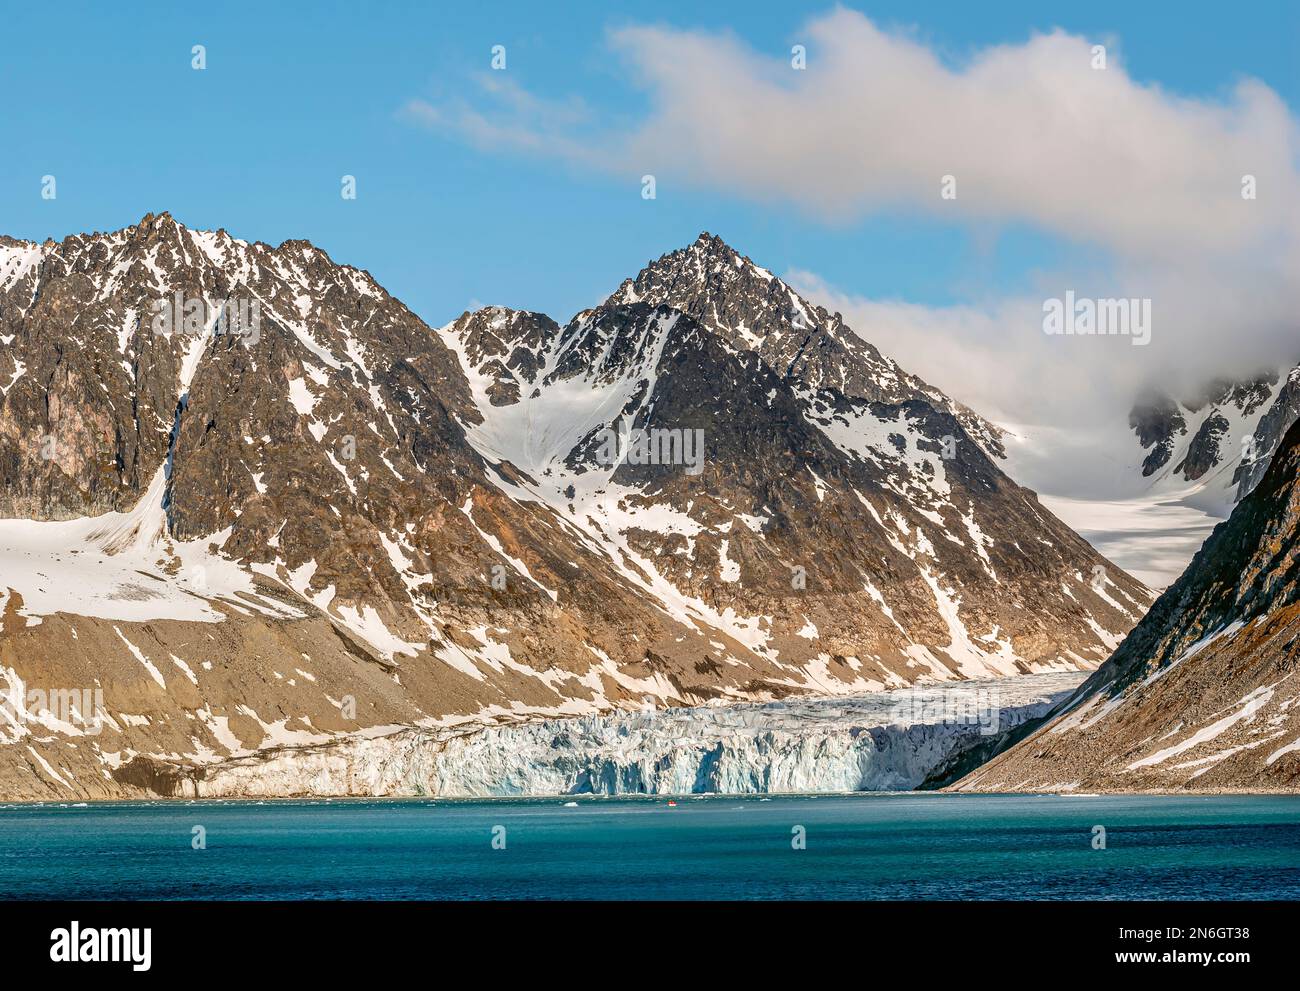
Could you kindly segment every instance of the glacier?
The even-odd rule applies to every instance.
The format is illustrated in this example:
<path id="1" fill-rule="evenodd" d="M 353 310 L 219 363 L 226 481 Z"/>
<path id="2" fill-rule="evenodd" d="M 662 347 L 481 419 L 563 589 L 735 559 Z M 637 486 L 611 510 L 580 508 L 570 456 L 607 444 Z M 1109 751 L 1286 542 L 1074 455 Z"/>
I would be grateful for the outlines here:
<path id="1" fill-rule="evenodd" d="M 637 711 L 460 729 L 408 728 L 383 736 L 354 737 L 326 744 L 267 751 L 199 768 L 192 782 L 195 797 L 268 796 L 430 796 L 461 798 L 597 795 L 771 794 L 911 790 L 947 757 L 982 738 L 1041 715 L 1080 685 L 1087 672 L 1070 671 L 932 685 L 846 697 Z"/>

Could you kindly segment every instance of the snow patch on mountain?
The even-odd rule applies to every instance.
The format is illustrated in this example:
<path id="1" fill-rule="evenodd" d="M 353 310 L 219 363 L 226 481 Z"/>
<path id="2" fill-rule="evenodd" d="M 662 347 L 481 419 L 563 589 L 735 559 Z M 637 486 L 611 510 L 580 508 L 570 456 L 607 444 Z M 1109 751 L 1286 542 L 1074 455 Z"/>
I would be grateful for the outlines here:
<path id="1" fill-rule="evenodd" d="M 166 468 L 159 468 L 143 498 L 132 511 L 66 521 L 0 520 L 0 585 L 21 594 L 24 615 L 38 617 L 61 613 L 132 622 L 166 619 L 219 622 L 226 618 L 218 603 L 230 608 L 255 608 L 264 614 L 283 618 L 303 616 L 302 612 L 257 592 L 250 573 L 231 560 L 211 551 L 212 538 L 178 542 L 167 537 L 163 502 Z"/>

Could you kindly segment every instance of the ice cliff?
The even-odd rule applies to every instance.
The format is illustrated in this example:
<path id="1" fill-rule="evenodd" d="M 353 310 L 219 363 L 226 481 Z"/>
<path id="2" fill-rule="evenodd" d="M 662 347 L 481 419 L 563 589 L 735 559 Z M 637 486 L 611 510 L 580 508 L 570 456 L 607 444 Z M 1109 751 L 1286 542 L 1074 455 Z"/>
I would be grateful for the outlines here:
<path id="1" fill-rule="evenodd" d="M 378 795 L 432 795 L 448 797 L 490 797 L 583 794 L 744 794 L 913 789 L 946 757 L 989 734 L 1041 715 L 1083 680 L 1080 672 L 1063 672 L 901 690 L 845 698 L 629 712 L 612 715 L 491 726 L 463 732 L 406 729 L 388 735 L 349 739 L 328 745 L 281 749 L 204 767 L 181 791 L 201 796 Z"/>

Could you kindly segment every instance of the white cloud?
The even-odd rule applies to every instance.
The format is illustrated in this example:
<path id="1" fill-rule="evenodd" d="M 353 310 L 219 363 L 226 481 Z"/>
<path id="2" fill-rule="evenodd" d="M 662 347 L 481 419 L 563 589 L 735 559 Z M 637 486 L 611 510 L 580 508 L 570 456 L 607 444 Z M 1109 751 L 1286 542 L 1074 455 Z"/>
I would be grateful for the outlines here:
<path id="1" fill-rule="evenodd" d="M 1056 31 L 1018 44 L 985 48 L 960 67 L 948 67 L 934 52 L 908 37 L 883 32 L 857 12 L 840 9 L 810 21 L 802 35 L 809 49 L 807 70 L 793 71 L 785 57 L 759 56 L 732 38 L 658 27 L 629 27 L 613 34 L 613 43 L 631 60 L 651 94 L 652 112 L 625 140 L 623 154 L 740 193 L 791 201 L 831 221 L 901 204 L 963 219 L 1018 220 L 1144 258 L 1183 254 L 1190 244 L 1207 253 L 1233 252 L 1294 231 L 1297 214 L 1296 123 L 1279 97 L 1259 82 L 1242 80 L 1224 103 L 1184 99 L 1135 82 L 1112 55 L 1105 70 L 1092 69 L 1091 40 Z M 1263 202 L 1241 200 L 1242 175 L 1255 175 Z M 957 199 L 940 200 L 940 181 L 947 174 L 957 179 Z"/>
<path id="2" fill-rule="evenodd" d="M 1128 426 L 1128 411 L 1143 380 L 1144 366 L 1133 356 L 1136 351 L 1124 338 L 1053 338 L 1042 333 L 1042 297 L 1000 299 L 983 306 L 932 307 L 898 301 L 874 300 L 843 292 L 811 273 L 795 269 L 783 276 L 799 293 L 844 316 L 847 324 L 905 367 L 981 413 L 1032 442 L 1010 445 L 1013 478 L 1046 493 L 1094 498 L 1134 494 L 1142 485 L 1137 467 L 1143 455 Z"/>
<path id="3" fill-rule="evenodd" d="M 654 162 L 659 171 L 760 200 L 793 203 L 822 221 L 844 223 L 878 209 L 910 209 L 971 225 L 1019 222 L 1105 251 L 1104 270 L 1043 273 L 1016 298 L 938 312 L 898 303 L 858 301 L 859 332 L 980 409 L 1001 410 L 1021 422 L 1079 423 L 1080 407 L 1114 403 L 1123 414 L 1139 384 L 1151 379 L 1188 392 L 1212 374 L 1244 374 L 1300 359 L 1300 183 L 1297 122 L 1281 99 L 1257 80 L 1240 80 L 1223 101 L 1188 99 L 1134 81 L 1111 52 L 1106 69 L 1093 69 L 1092 40 L 1057 32 L 983 49 L 956 67 L 910 37 L 883 32 L 863 15 L 840 8 L 805 25 L 809 68 L 795 72 L 784 57 L 758 55 L 733 38 L 657 27 L 629 27 L 614 34 L 613 43 L 632 61 L 651 96 L 651 112 L 620 146 L 631 162 Z M 1050 339 L 1040 334 L 1042 301 L 1071 289 L 1081 296 L 1150 298 L 1153 305 L 1153 347 L 1136 350 L 1115 339 Z M 957 199 L 940 198 L 941 179 L 955 176 Z M 1242 199 L 1244 175 L 1254 176 L 1258 199 Z"/>
<path id="4" fill-rule="evenodd" d="M 433 130 L 453 133 L 479 147 L 489 149 L 507 149 L 560 158 L 592 167 L 605 167 L 608 159 L 598 145 L 594 147 L 572 135 L 590 121 L 590 111 L 582 99 L 575 97 L 565 101 L 546 100 L 529 92 L 509 77 L 494 72 L 476 74 L 471 77 L 479 97 L 491 103 L 491 109 L 483 109 L 461 96 L 444 96 L 435 100 L 419 98 L 410 99 L 401 109 L 400 117 Z"/>
<path id="5" fill-rule="evenodd" d="M 494 72 L 475 77 L 490 110 L 459 100 L 408 103 L 407 113 L 435 128 L 456 131 L 480 144 L 530 150 L 625 172 L 672 174 L 743 195 L 791 202 L 830 222 L 855 218 L 879 208 L 903 205 L 965 220 L 1019 220 L 1146 259 L 1183 255 L 1192 245 L 1207 254 L 1235 253 L 1243 248 L 1293 243 L 1300 207 L 1296 157 L 1300 129 L 1282 99 L 1259 81 L 1242 79 L 1222 102 L 1184 98 L 1132 80 L 1113 52 L 1104 70 L 1092 68 L 1092 41 L 1059 31 L 981 50 L 960 66 L 947 65 L 936 53 L 905 35 L 884 32 L 860 13 L 839 9 L 809 21 L 799 38 L 809 48 L 807 69 L 793 70 L 786 55 L 758 54 L 731 35 L 634 25 L 610 33 L 610 44 L 625 57 L 651 104 L 645 119 L 624 129 L 597 129 L 583 100 L 542 100 Z M 1260 200 L 1241 199 L 1242 176 L 1255 175 Z M 957 178 L 957 199 L 941 200 L 940 181 L 947 174 Z"/>
<path id="6" fill-rule="evenodd" d="M 1148 380 L 1188 393 L 1212 374 L 1242 374 L 1300 359 L 1300 174 L 1297 170 L 1300 127 L 1283 100 L 1257 80 L 1239 79 L 1221 99 L 1191 99 L 1132 79 L 1111 49 L 1105 70 L 1092 68 L 1094 40 L 1055 32 L 981 50 L 955 65 L 910 36 L 883 31 L 861 14 L 838 8 L 807 23 L 795 39 L 808 48 L 807 70 L 792 70 L 788 55 L 757 52 L 733 36 L 657 26 L 628 26 L 610 34 L 610 43 L 626 60 L 650 107 L 632 126 L 605 126 L 570 103 L 543 101 L 507 87 L 484 95 L 491 110 L 467 104 L 426 114 L 426 122 L 487 146 L 545 155 L 630 177 L 653 172 L 664 185 L 683 181 L 762 204 L 793 205 L 815 223 L 849 224 L 878 210 L 911 210 L 982 230 L 1003 223 L 1026 223 L 1061 238 L 1100 248 L 1103 261 L 1083 271 L 1040 272 L 1014 296 L 945 309 L 862 297 L 803 272 L 790 277 L 809 296 L 843 312 L 857 331 L 914 371 L 992 418 L 1033 427 L 1054 438 L 1054 459 L 1031 484 L 1055 477 L 1069 492 L 1092 487 L 1126 444 L 1140 461 L 1126 421 L 1132 398 Z M 1049 337 L 1042 333 L 1042 301 L 1068 291 L 1091 297 L 1136 297 L 1152 299 L 1152 345 L 1141 349 L 1122 338 Z M 944 175 L 956 177 L 957 199 L 939 197 Z M 1258 199 L 1242 199 L 1242 176 L 1256 181 Z"/>

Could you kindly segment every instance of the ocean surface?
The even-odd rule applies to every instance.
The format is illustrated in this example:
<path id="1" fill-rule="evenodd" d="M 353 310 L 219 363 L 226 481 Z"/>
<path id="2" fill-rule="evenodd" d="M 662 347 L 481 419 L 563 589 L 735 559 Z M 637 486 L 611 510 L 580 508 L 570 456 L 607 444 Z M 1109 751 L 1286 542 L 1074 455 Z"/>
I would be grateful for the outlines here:
<path id="1" fill-rule="evenodd" d="M 722 797 L 619 799 L 221 801 L 0 805 L 0 898 L 98 899 L 1300 899 L 1300 797 L 1097 797 L 865 794 L 824 796 Z"/>

